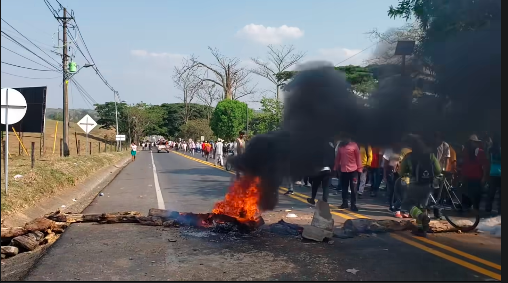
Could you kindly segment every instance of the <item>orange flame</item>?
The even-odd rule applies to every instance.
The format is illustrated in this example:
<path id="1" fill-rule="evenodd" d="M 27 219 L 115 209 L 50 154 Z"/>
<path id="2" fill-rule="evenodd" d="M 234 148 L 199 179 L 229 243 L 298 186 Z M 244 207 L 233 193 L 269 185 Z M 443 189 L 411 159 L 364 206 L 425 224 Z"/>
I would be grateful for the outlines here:
<path id="1" fill-rule="evenodd" d="M 258 185 L 260 181 L 259 178 L 254 178 L 242 177 L 237 180 L 230 186 L 229 191 L 226 195 L 224 200 L 217 203 L 212 211 L 213 213 L 227 215 L 235 218 L 241 222 L 256 220 L 261 214 L 258 208 L 259 194 Z"/>

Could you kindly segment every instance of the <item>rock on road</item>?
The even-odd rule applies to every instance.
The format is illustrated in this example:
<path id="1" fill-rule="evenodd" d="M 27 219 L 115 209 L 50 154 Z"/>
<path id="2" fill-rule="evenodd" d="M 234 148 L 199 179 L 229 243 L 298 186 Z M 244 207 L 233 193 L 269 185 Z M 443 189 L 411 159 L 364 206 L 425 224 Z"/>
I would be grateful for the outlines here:
<path id="1" fill-rule="evenodd" d="M 398 240 L 388 234 L 350 239 L 334 239 L 334 244 L 306 242 L 294 237 L 264 233 L 234 238 L 183 228 L 150 227 L 133 224 L 118 224 L 104 225 L 88 224 L 73 224 L 51 248 L 24 280 L 58 281 L 63 280 L 291 280 L 368 280 L 383 281 L 402 280 L 406 281 L 493 280 L 484 273 L 479 272 Z M 215 202 L 222 200 L 233 175 L 229 173 L 172 153 L 153 153 L 140 151 L 135 162 L 130 164 L 103 190 L 104 196 L 98 196 L 84 213 L 96 213 L 134 210 L 146 214 L 150 208 L 163 206 L 168 209 L 184 212 L 202 213 L 211 211 Z M 282 213 L 266 212 L 267 222 L 278 221 L 286 209 L 292 209 L 298 216 L 311 215 L 312 210 L 304 203 L 295 199 L 281 196 L 280 206 Z M 497 253 L 491 251 L 489 260 L 497 262 Z M 155 164 L 158 183 L 154 181 L 153 163 Z M 483 270 L 496 271 L 490 267 L 482 265 Z M 466 258 L 460 259 L 480 265 Z M 411 237 L 405 234 L 398 237 Z"/>

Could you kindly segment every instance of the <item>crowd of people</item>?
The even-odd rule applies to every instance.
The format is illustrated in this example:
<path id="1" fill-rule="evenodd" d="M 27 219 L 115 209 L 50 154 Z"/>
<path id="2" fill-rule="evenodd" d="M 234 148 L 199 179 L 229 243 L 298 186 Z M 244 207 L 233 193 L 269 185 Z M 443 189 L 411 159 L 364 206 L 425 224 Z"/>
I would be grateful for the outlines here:
<path id="1" fill-rule="evenodd" d="M 462 205 L 480 210 L 480 203 L 485 192 L 487 196 L 484 210 L 492 214 L 496 193 L 499 193 L 497 213 L 501 214 L 501 149 L 499 136 L 492 137 L 486 136 L 482 141 L 475 135 L 471 135 L 467 142 L 462 146 L 453 147 L 444 141 L 440 133 L 436 133 L 433 142 L 423 143 L 422 139 L 416 138 L 396 144 L 389 148 L 379 148 L 364 144 L 358 144 L 344 134 L 339 141 L 329 143 L 329 157 L 323 161 L 323 168 L 313 176 L 308 176 L 300 180 L 292 180 L 286 194 L 294 194 L 293 184 L 304 184 L 312 187 L 312 197 L 307 199 L 307 203 L 314 204 L 318 189 L 323 189 L 322 200 L 328 202 L 329 191 L 334 190 L 334 194 L 341 190 L 342 200 L 341 209 L 348 209 L 358 212 L 357 199 L 362 197 L 365 193 L 366 184 L 370 181 L 370 196 L 376 198 L 383 182 L 386 187 L 388 208 L 396 218 L 407 218 L 411 217 L 416 219 L 422 233 L 426 231 L 425 226 L 430 220 L 424 209 L 431 194 L 437 192 L 445 177 L 450 184 L 457 186 L 460 182 L 463 188 Z M 332 177 L 337 177 L 339 184 L 338 188 L 332 188 L 331 181 Z"/>
<path id="2" fill-rule="evenodd" d="M 219 138 L 215 141 L 213 140 L 195 141 L 191 139 L 187 140 L 172 141 L 168 141 L 168 144 L 171 149 L 192 155 L 199 154 L 207 161 L 210 159 L 214 160 L 214 164 L 217 166 L 225 166 L 225 159 L 226 155 L 231 154 L 242 154 L 245 147 L 245 142 L 244 138 L 245 134 L 243 131 L 239 131 L 239 137 L 232 141 L 227 142 Z"/>

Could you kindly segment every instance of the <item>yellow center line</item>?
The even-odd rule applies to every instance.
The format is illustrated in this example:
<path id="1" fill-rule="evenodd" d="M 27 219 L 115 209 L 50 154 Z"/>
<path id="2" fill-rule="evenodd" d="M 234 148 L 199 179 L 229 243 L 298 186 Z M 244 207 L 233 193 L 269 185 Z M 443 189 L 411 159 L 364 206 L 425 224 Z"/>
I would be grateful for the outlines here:
<path id="1" fill-rule="evenodd" d="M 449 261 L 457 264 L 474 271 L 492 278 L 501 281 L 501 275 L 496 273 L 480 267 L 465 261 L 446 254 L 418 243 L 401 236 L 392 233 L 390 234 L 393 238 L 403 242 L 417 248 Z"/>
<path id="2" fill-rule="evenodd" d="M 501 270 L 501 266 L 492 262 L 485 260 L 470 254 L 461 251 L 445 245 L 425 238 L 412 236 L 412 237 L 421 241 L 435 246 L 448 251 L 469 259 L 483 264 L 496 269 Z"/>
<path id="3" fill-rule="evenodd" d="M 235 174 L 234 172 L 230 171 L 228 171 L 211 163 L 192 157 L 189 156 L 178 152 L 170 151 L 171 152 L 181 156 L 198 162 L 226 172 L 233 174 Z M 294 199 L 302 202 L 308 204 L 307 200 L 308 196 L 298 193 L 295 192 L 294 195 L 287 195 L 290 197 Z M 347 220 L 350 219 L 354 219 L 356 218 L 346 214 L 340 213 L 333 211 L 331 211 L 331 213 Z M 279 193 L 284 194 L 288 189 L 284 187 L 280 187 L 279 189 Z M 355 217 L 360 218 L 367 218 L 367 217 L 359 215 Z M 355 214 L 353 213 L 348 213 L 353 215 Z"/>
<path id="4" fill-rule="evenodd" d="M 449 261 L 497 280 L 501 281 L 501 275 L 449 255 L 443 253 L 437 250 L 428 247 L 408 239 L 392 233 L 390 233 L 391 237 L 417 248 Z M 416 239 L 462 256 L 494 268 L 501 270 L 501 266 L 450 247 L 424 238 L 415 237 Z M 170 151 L 181 156 L 215 168 L 232 174 L 236 174 L 234 172 L 226 170 L 211 163 L 176 152 Z M 368 218 L 368 217 L 348 211 L 345 212 L 353 216 L 336 212 L 332 210 L 331 213 L 345 219 L 356 219 L 352 216 L 359 218 Z M 290 197 L 305 203 L 307 196 L 303 194 L 295 192 L 294 195 L 287 195 Z M 285 193 L 288 189 L 281 186 L 279 193 Z M 340 211 L 345 211 L 340 209 L 336 209 Z"/>

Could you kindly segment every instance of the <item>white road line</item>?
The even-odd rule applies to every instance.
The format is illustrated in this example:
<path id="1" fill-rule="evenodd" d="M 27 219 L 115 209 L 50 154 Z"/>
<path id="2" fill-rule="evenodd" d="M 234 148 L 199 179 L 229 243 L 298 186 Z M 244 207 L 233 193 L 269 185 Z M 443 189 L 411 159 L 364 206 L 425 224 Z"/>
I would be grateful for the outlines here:
<path id="1" fill-rule="evenodd" d="M 160 209 L 165 209 L 165 206 L 162 194 L 159 183 L 157 174 L 156 167 L 154 161 L 153 154 L 154 153 L 150 152 L 152 161 L 152 167 L 153 171 L 155 188 L 156 192 L 158 207 Z"/>

